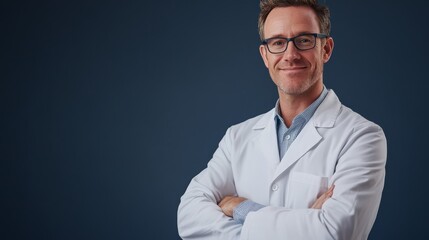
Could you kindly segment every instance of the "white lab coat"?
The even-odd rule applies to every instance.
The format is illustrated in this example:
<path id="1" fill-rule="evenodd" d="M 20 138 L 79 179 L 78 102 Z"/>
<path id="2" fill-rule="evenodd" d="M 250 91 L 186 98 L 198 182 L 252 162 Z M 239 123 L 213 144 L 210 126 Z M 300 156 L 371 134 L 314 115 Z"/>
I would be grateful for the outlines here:
<path id="1" fill-rule="evenodd" d="M 220 143 L 206 169 L 193 178 L 182 198 L 178 211 L 178 228 L 180 236 L 184 239 L 241 239 L 270 240 L 285 239 L 289 240 L 332 239 L 354 240 L 367 239 L 376 217 L 380 202 L 384 183 L 387 149 L 385 136 L 381 128 L 341 104 L 335 93 L 331 90 L 280 161 L 278 150 L 274 116 L 274 109 L 266 113 L 229 128 Z M 258 211 L 249 213 L 243 225 L 239 224 L 223 214 L 217 204 L 225 195 L 237 195 L 267 206 Z M 325 192 L 331 184 L 335 184 L 333 196 L 323 204 L 322 209 L 318 210 L 309 208 L 321 193 Z"/>

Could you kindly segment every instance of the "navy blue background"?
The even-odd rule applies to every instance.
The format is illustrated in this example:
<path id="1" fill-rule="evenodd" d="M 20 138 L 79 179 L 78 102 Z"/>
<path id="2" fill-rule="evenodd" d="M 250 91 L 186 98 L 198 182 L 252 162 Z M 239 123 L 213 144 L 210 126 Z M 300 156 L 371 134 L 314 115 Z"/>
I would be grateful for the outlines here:
<path id="1" fill-rule="evenodd" d="M 26 2 L 12 1 L 1 3 L 1 76 L 0 95 L 1 119 L 1 164 L 0 173 L 2 209 L 0 239 L 177 239 L 176 214 L 179 199 L 192 177 L 205 167 L 227 127 L 267 111 L 274 106 L 277 92 L 259 56 L 257 28 L 258 1 L 163 1 L 74 1 Z M 368 1 L 326 1 L 332 12 L 332 35 L 335 41 L 334 55 L 325 68 L 325 84 L 336 91 L 343 103 L 384 128 L 389 146 L 385 189 L 378 217 L 369 239 L 415 239 L 427 236 L 427 168 L 426 148 L 428 132 L 423 114 L 427 109 L 428 15 L 424 1 Z"/>

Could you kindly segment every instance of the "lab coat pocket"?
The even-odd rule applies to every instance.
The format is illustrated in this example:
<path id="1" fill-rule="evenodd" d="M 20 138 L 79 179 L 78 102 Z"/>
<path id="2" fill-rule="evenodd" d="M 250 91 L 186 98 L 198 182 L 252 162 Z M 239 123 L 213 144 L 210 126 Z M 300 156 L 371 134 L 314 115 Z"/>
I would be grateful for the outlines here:
<path id="1" fill-rule="evenodd" d="M 286 194 L 286 207 L 294 209 L 301 208 L 309 208 L 315 201 L 320 195 L 327 191 L 328 187 L 328 182 L 329 178 L 301 172 L 291 172 L 291 173 Z"/>

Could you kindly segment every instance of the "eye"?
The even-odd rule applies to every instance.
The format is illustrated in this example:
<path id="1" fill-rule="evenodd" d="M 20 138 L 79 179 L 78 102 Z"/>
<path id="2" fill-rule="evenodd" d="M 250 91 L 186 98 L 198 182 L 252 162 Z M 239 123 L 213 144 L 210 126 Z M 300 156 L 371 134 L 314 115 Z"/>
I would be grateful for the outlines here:
<path id="1" fill-rule="evenodd" d="M 305 36 L 300 36 L 295 39 L 296 43 L 309 43 L 313 42 L 313 36 L 307 35 L 303 35 Z"/>
<path id="2" fill-rule="evenodd" d="M 296 40 L 300 43 L 306 43 L 311 42 L 311 40 L 307 38 L 303 37 L 304 38 L 299 38 Z"/>
<path id="3" fill-rule="evenodd" d="M 276 41 L 272 44 L 275 45 L 279 46 L 284 44 L 284 41 L 279 40 L 277 41 Z"/>
<path id="4" fill-rule="evenodd" d="M 281 47 L 285 45 L 286 44 L 286 40 L 282 39 L 272 39 L 269 43 L 270 46 L 277 47 Z"/>

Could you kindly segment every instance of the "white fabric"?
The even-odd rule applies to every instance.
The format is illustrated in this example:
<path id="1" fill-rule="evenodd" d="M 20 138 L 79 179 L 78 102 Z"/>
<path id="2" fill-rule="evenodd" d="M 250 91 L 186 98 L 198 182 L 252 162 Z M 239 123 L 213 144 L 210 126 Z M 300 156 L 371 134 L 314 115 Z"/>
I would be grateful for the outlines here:
<path id="1" fill-rule="evenodd" d="M 341 104 L 334 92 L 330 90 L 327 96 L 280 161 L 278 151 L 274 118 L 274 110 L 229 128 L 220 143 L 206 169 L 193 178 L 181 200 L 178 211 L 178 228 L 180 236 L 184 239 L 240 239 L 247 240 L 306 239 L 341 239 L 350 240 L 367 238 L 376 217 L 384 184 L 385 168 L 387 153 L 386 139 L 381 128 Z M 256 212 L 249 213 L 244 224 L 238 224 L 232 219 L 223 214 L 217 204 L 225 195 L 237 195 L 268 206 Z M 320 210 L 308 209 L 319 195 L 327 190 L 331 184 L 335 184 L 334 194 Z"/>

